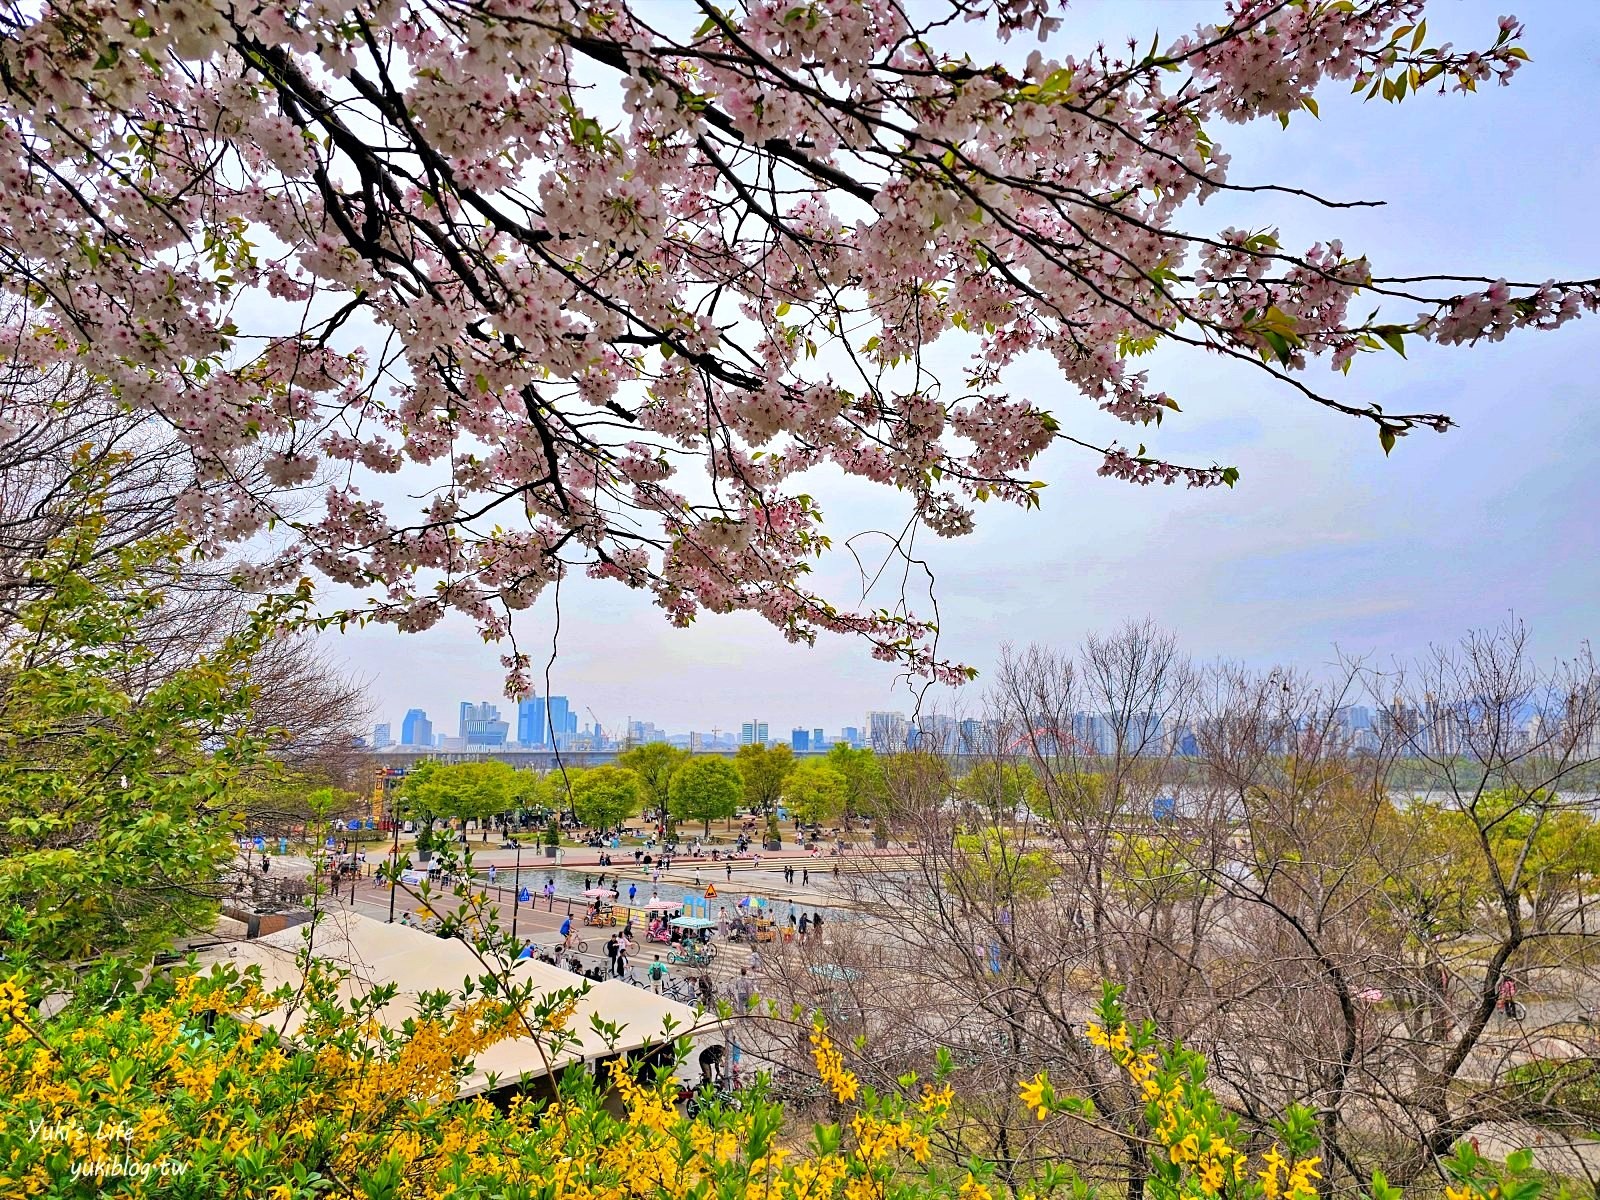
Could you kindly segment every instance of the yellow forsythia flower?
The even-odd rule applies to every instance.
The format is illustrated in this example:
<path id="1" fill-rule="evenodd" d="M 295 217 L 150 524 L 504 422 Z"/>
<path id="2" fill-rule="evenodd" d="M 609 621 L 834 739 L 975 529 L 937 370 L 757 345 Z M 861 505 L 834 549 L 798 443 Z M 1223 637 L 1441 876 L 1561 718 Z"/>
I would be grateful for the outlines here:
<path id="1" fill-rule="evenodd" d="M 1022 1084 L 1020 1090 L 1020 1097 L 1025 1106 L 1034 1110 L 1038 1119 L 1044 1120 L 1050 1111 L 1044 1098 L 1048 1085 L 1046 1075 L 1042 1073 L 1033 1079 Z"/>

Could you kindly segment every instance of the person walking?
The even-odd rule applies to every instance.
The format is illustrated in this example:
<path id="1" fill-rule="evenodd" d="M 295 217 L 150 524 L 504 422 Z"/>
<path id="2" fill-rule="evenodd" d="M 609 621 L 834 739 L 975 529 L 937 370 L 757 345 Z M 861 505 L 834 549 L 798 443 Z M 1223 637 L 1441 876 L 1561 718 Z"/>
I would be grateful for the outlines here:
<path id="1" fill-rule="evenodd" d="M 555 894 L 555 884 L 553 878 L 548 878 L 543 890 L 547 900 L 547 911 L 553 911 L 553 902 Z"/>
<path id="2" fill-rule="evenodd" d="M 630 882 L 630 886 L 628 890 L 629 901 L 630 907 L 634 904 L 637 893 L 637 884 Z"/>
<path id="3" fill-rule="evenodd" d="M 701 877 L 701 872 L 699 866 L 695 866 L 693 873 L 694 886 L 697 891 L 701 889 L 702 884 Z"/>
<path id="4" fill-rule="evenodd" d="M 803 886 L 810 887 L 809 872 L 809 868 L 802 868 L 802 882 Z"/>
<path id="5" fill-rule="evenodd" d="M 492 863 L 488 868 L 488 881 L 491 886 L 495 886 L 497 875 L 497 867 Z"/>
<path id="6" fill-rule="evenodd" d="M 725 879 L 731 883 L 731 875 L 732 871 L 731 860 L 725 864 Z"/>
<path id="7" fill-rule="evenodd" d="M 647 976 L 651 983 L 651 990 L 659 995 L 663 990 L 663 986 L 669 972 L 667 966 L 660 961 L 659 953 L 653 956 L 654 961 L 647 971 Z"/>
<path id="8" fill-rule="evenodd" d="M 808 914 L 802 913 L 800 917 L 798 926 L 799 936 L 803 939 L 807 937 L 810 927 L 810 922 Z"/>
<path id="9" fill-rule="evenodd" d="M 605 946 L 608 964 L 608 969 L 613 976 L 616 972 L 618 949 L 618 938 L 613 934 L 607 941 Z"/>
<path id="10" fill-rule="evenodd" d="M 748 1009 L 754 994 L 754 988 L 747 967 L 740 967 L 740 976 L 736 984 L 735 994 L 741 1008 Z"/>
<path id="11" fill-rule="evenodd" d="M 822 915 L 818 912 L 814 911 L 812 915 L 812 929 L 813 935 L 817 940 L 821 939 L 824 921 Z"/>
<path id="12" fill-rule="evenodd" d="M 1520 1020 L 1523 1015 L 1523 1009 L 1516 999 L 1518 986 L 1514 977 L 1507 973 L 1498 984 L 1498 1006 L 1507 1020 Z"/>

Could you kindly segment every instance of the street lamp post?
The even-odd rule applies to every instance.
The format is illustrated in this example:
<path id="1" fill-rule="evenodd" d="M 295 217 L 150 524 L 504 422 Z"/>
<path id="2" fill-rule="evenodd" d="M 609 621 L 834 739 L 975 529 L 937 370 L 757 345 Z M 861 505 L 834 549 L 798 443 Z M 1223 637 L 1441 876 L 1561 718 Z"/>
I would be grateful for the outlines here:
<path id="1" fill-rule="evenodd" d="M 521 890 L 520 877 L 520 857 L 521 847 L 519 838 L 516 850 L 516 862 L 513 882 L 514 900 L 512 934 L 513 941 L 516 941 L 518 915 L 519 911 Z"/>
<path id="2" fill-rule="evenodd" d="M 396 897 L 396 882 L 399 871 L 398 864 L 398 840 L 399 828 L 397 814 L 391 814 L 391 820 L 393 831 L 393 840 L 391 856 L 391 881 L 390 886 L 389 923 L 394 923 L 394 917 Z"/>

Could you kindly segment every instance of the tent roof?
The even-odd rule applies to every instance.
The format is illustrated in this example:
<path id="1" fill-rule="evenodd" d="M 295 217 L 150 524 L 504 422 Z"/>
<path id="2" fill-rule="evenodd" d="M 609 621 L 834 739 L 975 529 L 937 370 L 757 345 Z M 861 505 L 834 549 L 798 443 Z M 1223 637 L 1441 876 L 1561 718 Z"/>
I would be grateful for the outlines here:
<path id="1" fill-rule="evenodd" d="M 227 959 L 240 968 L 259 966 L 266 989 L 296 983 L 304 976 L 298 962 L 310 931 L 314 956 L 351 972 L 338 991 L 345 1001 L 364 995 L 377 985 L 393 983 L 398 994 L 376 1014 L 387 1028 L 397 1029 L 418 1012 L 418 993 L 458 987 L 487 973 L 471 949 L 457 938 L 444 939 L 404 925 L 389 924 L 351 911 L 327 912 L 315 926 L 302 925 L 227 948 Z M 690 1030 L 705 1032 L 718 1022 L 698 1018 L 692 1008 L 615 979 L 596 984 L 533 958 L 516 961 L 511 974 L 518 982 L 532 981 L 537 996 L 588 985 L 566 1027 L 575 1038 L 550 1062 L 531 1038 L 510 1038 L 479 1053 L 457 1093 L 465 1097 L 489 1090 L 489 1075 L 497 1076 L 497 1087 L 521 1078 L 537 1078 L 576 1062 L 667 1043 Z M 275 1009 L 257 1019 L 292 1037 L 306 1018 L 304 1010 Z M 596 1019 L 619 1027 L 615 1040 L 609 1040 L 593 1027 Z"/>

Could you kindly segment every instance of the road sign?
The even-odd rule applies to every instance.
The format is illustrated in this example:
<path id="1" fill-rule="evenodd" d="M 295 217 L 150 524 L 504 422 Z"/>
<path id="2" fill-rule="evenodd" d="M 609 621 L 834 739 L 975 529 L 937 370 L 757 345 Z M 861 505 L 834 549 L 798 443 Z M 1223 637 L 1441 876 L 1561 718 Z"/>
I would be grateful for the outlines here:
<path id="1" fill-rule="evenodd" d="M 705 893 L 706 899 L 715 898 L 718 894 L 714 884 L 712 884 L 707 886 Z"/>

